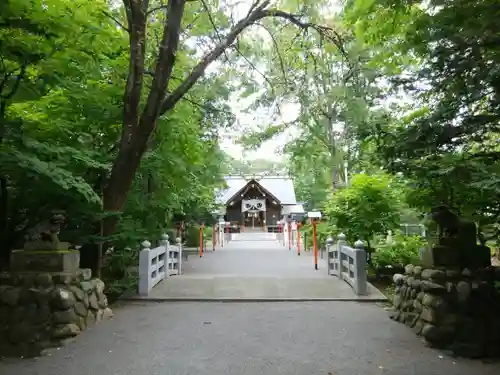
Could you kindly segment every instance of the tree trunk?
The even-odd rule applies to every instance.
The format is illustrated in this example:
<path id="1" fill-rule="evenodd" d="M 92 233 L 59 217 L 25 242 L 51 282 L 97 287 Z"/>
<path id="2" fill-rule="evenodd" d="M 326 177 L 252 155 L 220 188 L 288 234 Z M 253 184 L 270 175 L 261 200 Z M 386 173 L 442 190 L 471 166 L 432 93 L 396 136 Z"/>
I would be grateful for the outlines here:
<path id="1" fill-rule="evenodd" d="M 8 235 L 8 191 L 7 180 L 3 175 L 0 179 L 0 242 L 0 269 L 7 267 L 9 262 L 10 254 Z"/>
<path id="2" fill-rule="evenodd" d="M 117 156 L 109 179 L 103 193 L 103 208 L 105 212 L 112 213 L 118 213 L 123 207 L 127 198 L 127 195 L 132 185 L 135 174 L 140 164 L 140 160 L 146 149 L 147 145 L 147 138 L 145 142 L 140 141 L 144 137 L 149 138 L 149 135 L 142 134 L 142 137 L 135 137 L 133 142 L 129 143 L 126 147 L 120 149 Z M 108 236 L 114 233 L 118 219 L 117 215 L 105 217 L 103 228 L 103 235 Z"/>

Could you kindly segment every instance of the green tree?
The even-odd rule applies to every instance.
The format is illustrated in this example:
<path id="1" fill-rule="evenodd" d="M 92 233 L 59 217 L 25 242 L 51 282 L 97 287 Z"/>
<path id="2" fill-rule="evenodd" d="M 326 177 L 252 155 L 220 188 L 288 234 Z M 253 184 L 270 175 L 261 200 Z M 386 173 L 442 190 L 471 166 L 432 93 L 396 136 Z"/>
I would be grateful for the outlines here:
<path id="1" fill-rule="evenodd" d="M 124 0 L 122 9 L 118 9 L 113 16 L 129 35 L 130 45 L 130 64 L 124 96 L 124 110 L 121 136 L 116 156 L 103 196 L 104 209 L 109 212 L 118 212 L 124 205 L 142 157 L 148 148 L 149 140 L 154 132 L 161 116 L 168 115 L 202 77 L 209 65 L 232 48 L 239 52 L 238 45 L 240 34 L 251 26 L 260 23 L 266 23 L 268 27 L 273 27 L 272 19 L 280 19 L 291 23 L 301 30 L 315 29 L 327 38 L 334 40 L 332 28 L 320 27 L 288 12 L 274 8 L 268 0 L 254 2 L 245 16 L 233 25 L 230 19 L 217 4 L 208 1 L 196 2 L 189 2 L 185 0 L 169 0 L 166 4 L 135 0 Z M 198 37 L 204 36 L 213 42 L 214 46 L 202 57 L 200 61 L 185 69 L 180 69 L 181 74 L 176 81 L 173 73 L 182 62 L 182 52 L 194 49 L 188 47 L 181 35 L 185 31 L 191 31 L 191 35 Z M 115 231 L 117 216 L 113 215 L 106 220 L 105 233 L 109 234 Z M 158 45 L 151 45 L 148 38 L 150 32 L 155 30 L 154 25 L 158 25 Z M 146 79 L 151 66 L 152 81 Z M 204 22 L 195 22 L 200 15 Z M 121 15 L 125 16 L 126 22 L 120 20 Z"/>
<path id="2" fill-rule="evenodd" d="M 0 161 L 2 212 L 2 267 L 7 263 L 9 250 L 21 246 L 25 230 L 46 218 L 51 208 L 65 208 L 69 219 L 60 236 L 72 243 L 81 245 L 83 267 L 100 268 L 100 245 L 103 241 L 101 222 L 101 196 L 119 146 L 123 116 L 123 84 L 126 80 L 129 61 L 127 36 L 116 27 L 106 2 L 72 2 L 49 0 L 1 3 L 0 25 L 0 74 L 2 142 L 0 148 Z M 158 119 L 159 126 L 148 142 L 148 149 L 133 181 L 116 235 L 104 237 L 115 249 L 107 255 L 116 265 L 105 262 L 110 271 L 107 276 L 119 279 L 125 270 L 123 260 L 129 256 L 121 251 L 127 246 L 135 248 L 145 237 L 154 241 L 176 213 L 197 217 L 211 211 L 215 188 L 221 185 L 221 153 L 217 143 L 217 129 L 234 121 L 222 101 L 227 97 L 226 76 L 206 75 L 190 93 L 205 99 L 200 103 L 187 97 L 165 118 Z M 195 65 L 187 52 L 178 68 Z M 152 32 L 159 23 L 152 22 Z"/>
<path id="3" fill-rule="evenodd" d="M 370 133 L 375 145 L 374 150 L 385 168 L 394 173 L 403 173 L 413 188 L 408 196 L 410 204 L 426 212 L 434 204 L 446 204 L 461 214 L 479 223 L 481 227 L 495 225 L 500 217 L 498 181 L 499 177 L 499 94 L 500 90 L 497 68 L 500 57 L 496 36 L 499 28 L 495 14 L 498 4 L 491 0 L 441 2 L 437 1 L 381 1 L 354 0 L 347 3 L 345 20 L 355 27 L 358 36 L 372 53 L 372 64 L 380 71 L 385 73 L 392 90 L 404 91 L 412 97 L 413 105 L 401 105 L 394 111 L 397 115 Z M 391 24 L 382 21 L 391 18 Z"/>
<path id="4" fill-rule="evenodd" d="M 394 185 L 389 176 L 381 174 L 371 176 L 363 174 L 359 174 L 352 177 L 352 185 L 333 194 L 325 207 L 325 211 L 328 217 L 340 232 L 344 233 L 350 242 L 360 239 L 367 242 L 369 248 L 371 248 L 371 241 L 376 234 L 386 234 L 388 230 L 392 230 L 398 227 L 400 218 L 399 210 L 400 202 L 393 189 Z"/>
<path id="5" fill-rule="evenodd" d="M 98 1 L 91 5 L 85 1 L 71 1 L 59 0 L 49 4 L 44 1 L 4 1 L 0 6 L 0 115 L 0 176 L 1 194 L 0 221 L 3 264 L 7 260 L 10 248 L 20 244 L 24 230 L 40 219 L 48 209 L 70 206 L 86 212 L 89 207 L 99 210 L 100 197 L 95 188 L 98 180 L 99 171 L 106 168 L 106 159 L 95 153 L 86 133 L 93 133 L 97 127 L 82 126 L 82 108 L 78 105 L 80 114 L 76 115 L 77 100 L 93 99 L 82 94 L 82 87 L 88 86 L 91 95 L 107 89 L 108 84 L 103 85 L 109 75 L 101 69 L 120 48 L 120 35 L 102 12 L 106 9 L 106 3 Z M 107 113 L 105 108 L 109 101 L 101 96 L 101 102 L 93 101 L 100 109 L 93 114 Z M 105 116 L 96 116 L 94 123 L 103 120 Z M 95 146 L 99 147 L 99 140 L 94 140 Z M 54 116 L 62 117 L 57 123 Z M 97 38 L 98 29 L 102 39 Z M 66 111 L 60 111 L 63 105 Z"/>

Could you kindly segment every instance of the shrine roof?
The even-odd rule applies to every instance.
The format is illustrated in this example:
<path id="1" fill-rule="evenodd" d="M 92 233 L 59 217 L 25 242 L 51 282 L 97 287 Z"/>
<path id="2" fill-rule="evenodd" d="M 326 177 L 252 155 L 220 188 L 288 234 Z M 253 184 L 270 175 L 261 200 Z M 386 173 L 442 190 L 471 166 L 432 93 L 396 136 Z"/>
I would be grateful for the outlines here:
<path id="1" fill-rule="evenodd" d="M 252 175 L 248 175 L 244 176 L 225 176 L 224 178 L 228 187 L 217 192 L 217 203 L 222 204 L 226 204 L 242 189 L 250 182 L 253 180 L 263 188 L 276 197 L 282 205 L 292 205 L 296 204 L 296 199 L 293 181 L 289 176 L 272 176 L 268 175 L 264 176 Z"/>

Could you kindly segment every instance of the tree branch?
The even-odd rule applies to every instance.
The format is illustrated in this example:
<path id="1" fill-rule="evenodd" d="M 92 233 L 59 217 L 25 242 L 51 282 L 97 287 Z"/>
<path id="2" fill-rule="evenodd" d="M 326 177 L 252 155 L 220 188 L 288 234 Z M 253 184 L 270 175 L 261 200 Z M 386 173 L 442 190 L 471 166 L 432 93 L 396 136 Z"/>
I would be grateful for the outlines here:
<path id="1" fill-rule="evenodd" d="M 20 69 L 19 74 L 17 74 L 15 83 L 9 93 L 2 95 L 1 92 L 3 88 L 4 83 L 6 83 L 8 79 L 12 74 L 6 75 L 4 80 L 0 86 L 0 98 L 6 101 L 12 98 L 18 90 L 22 80 L 24 79 L 26 72 L 26 70 L 28 65 L 25 61 L 21 66 Z"/>
<path id="2" fill-rule="evenodd" d="M 185 8 L 186 0 L 169 0 L 167 6 L 167 20 L 164 27 L 163 34 L 153 80 L 144 110 L 141 117 L 139 126 L 141 133 L 154 127 L 158 116 L 161 103 L 167 92 L 174 65 L 179 42 L 181 24 Z"/>
<path id="3" fill-rule="evenodd" d="M 146 41 L 146 17 L 144 9 L 140 0 L 124 0 L 128 23 L 130 46 L 130 54 L 129 69 L 124 96 L 124 124 L 121 139 L 122 145 L 125 149 L 131 141 L 134 132 L 138 125 L 139 114 L 144 72 Z"/>
<path id="4" fill-rule="evenodd" d="M 151 8 L 147 13 L 148 16 L 160 10 L 166 10 L 168 9 L 168 5 L 162 4 L 162 5 Z M 199 0 L 185 0 L 186 3 L 190 2 L 194 2 Z"/>
<path id="5" fill-rule="evenodd" d="M 110 13 L 106 11 L 102 11 L 102 13 L 113 21 L 121 28 L 127 32 L 130 33 L 130 29 L 128 28 L 124 25 L 115 17 Z"/>
<path id="6" fill-rule="evenodd" d="M 280 65 L 280 67 L 282 71 L 286 87 L 288 87 L 288 81 L 284 65 L 283 57 L 279 51 L 278 44 L 274 36 L 271 32 L 266 26 L 259 22 L 254 23 L 259 26 L 265 30 L 269 35 L 270 36 L 277 53 L 279 59 Z"/>
<path id="7" fill-rule="evenodd" d="M 223 43 L 222 38 L 214 21 L 212 17 L 212 15 L 209 8 L 204 0 L 200 0 L 203 6 L 203 7 L 207 13 L 209 20 L 219 41 L 219 43 Z M 229 59 L 225 50 L 224 49 L 224 54 L 227 62 Z"/>
<path id="8" fill-rule="evenodd" d="M 248 27 L 260 20 L 267 17 L 274 17 L 286 19 L 298 27 L 304 30 L 312 28 L 334 43 L 341 52 L 346 55 L 342 43 L 341 36 L 331 28 L 301 21 L 297 18 L 301 16 L 299 16 L 275 9 L 264 9 L 270 4 L 270 0 L 264 0 L 261 4 L 256 6 L 248 15 L 237 23 L 230 31 L 223 42 L 218 44 L 213 50 L 205 55 L 202 59 L 194 68 L 184 82 L 175 89 L 171 94 L 166 97 L 161 106 L 160 111 L 160 116 L 172 108 L 182 97 L 203 75 L 207 67 L 221 55 L 228 47 L 234 43 L 238 36 Z"/>
<path id="9" fill-rule="evenodd" d="M 182 96 L 182 100 L 186 101 L 198 107 L 205 112 L 210 111 L 219 113 L 227 115 L 234 116 L 234 113 L 220 109 L 217 108 L 211 105 L 204 104 L 200 103 L 188 98 L 189 97 L 184 96 L 183 98 Z"/>

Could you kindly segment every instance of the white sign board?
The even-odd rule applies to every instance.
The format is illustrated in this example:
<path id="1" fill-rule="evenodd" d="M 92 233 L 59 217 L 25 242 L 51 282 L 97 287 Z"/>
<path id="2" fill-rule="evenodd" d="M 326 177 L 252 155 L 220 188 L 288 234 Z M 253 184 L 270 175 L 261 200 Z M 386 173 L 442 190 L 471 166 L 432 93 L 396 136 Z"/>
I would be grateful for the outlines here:
<path id="1" fill-rule="evenodd" d="M 294 220 L 294 222 L 292 222 L 291 226 L 291 230 L 294 231 L 298 230 L 297 229 L 297 224 Z"/>
<path id="2" fill-rule="evenodd" d="M 317 211 L 311 211 L 307 213 L 308 218 L 314 218 L 318 219 L 322 217 L 321 212 Z"/>

